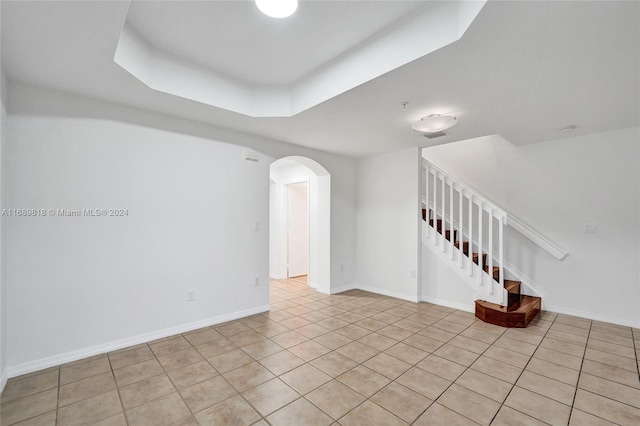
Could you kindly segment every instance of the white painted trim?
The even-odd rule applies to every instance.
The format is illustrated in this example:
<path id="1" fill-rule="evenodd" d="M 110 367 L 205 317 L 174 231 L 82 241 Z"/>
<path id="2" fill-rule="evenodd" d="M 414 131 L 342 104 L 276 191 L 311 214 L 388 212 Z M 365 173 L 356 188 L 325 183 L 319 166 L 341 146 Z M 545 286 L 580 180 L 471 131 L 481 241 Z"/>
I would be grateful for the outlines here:
<path id="1" fill-rule="evenodd" d="M 420 301 L 434 304 L 451 308 L 467 312 L 475 313 L 475 305 L 468 305 L 437 298 L 425 296 L 426 297 L 422 297 Z"/>
<path id="2" fill-rule="evenodd" d="M 111 342 L 73 351 L 44 358 L 8 367 L 2 376 L 14 377 L 89 357 L 140 344 L 149 342 L 166 337 L 233 320 L 269 311 L 270 305 L 263 305 L 257 307 L 235 312 L 169 328 Z"/>
<path id="3" fill-rule="evenodd" d="M 578 310 L 552 305 L 548 305 L 545 310 L 554 313 L 569 315 L 592 320 L 629 327 L 640 328 L 640 321 L 632 321 L 625 319 L 604 315 L 595 314 L 590 312 Z"/>
<path id="4" fill-rule="evenodd" d="M 318 285 L 316 282 L 313 282 L 309 281 L 308 284 L 309 287 L 313 289 L 317 289 Z"/>
<path id="5" fill-rule="evenodd" d="M 417 303 L 419 300 L 417 296 L 417 292 L 413 295 L 402 293 L 397 292 L 370 286 L 362 285 L 358 285 L 357 289 L 373 293 L 387 296 L 404 300 Z"/>
<path id="6" fill-rule="evenodd" d="M 536 231 L 516 217 L 508 213 L 508 217 L 507 224 L 535 243 L 561 262 L 568 254 L 568 252 L 537 231 Z"/>
<path id="7" fill-rule="evenodd" d="M 0 376 L 0 394 L 1 394 L 5 387 L 8 380 L 8 374 L 7 369 L 5 369 Z"/>

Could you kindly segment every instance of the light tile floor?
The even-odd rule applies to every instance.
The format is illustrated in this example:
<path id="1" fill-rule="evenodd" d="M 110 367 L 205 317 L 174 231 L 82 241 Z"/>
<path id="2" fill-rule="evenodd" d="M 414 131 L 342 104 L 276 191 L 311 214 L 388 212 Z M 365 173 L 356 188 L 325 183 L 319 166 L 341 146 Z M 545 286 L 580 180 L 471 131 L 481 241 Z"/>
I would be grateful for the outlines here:
<path id="1" fill-rule="evenodd" d="M 426 303 L 418 304 L 356 290 L 333 296 L 322 295 L 295 281 L 271 281 L 271 312 L 179 335 L 11 379 L 1 397 L 1 425 L 242 425 L 455 425 L 539 425 L 640 424 L 640 385 L 639 378 L 640 330 L 542 311 L 528 329 L 505 329 L 477 321 L 472 314 Z"/>

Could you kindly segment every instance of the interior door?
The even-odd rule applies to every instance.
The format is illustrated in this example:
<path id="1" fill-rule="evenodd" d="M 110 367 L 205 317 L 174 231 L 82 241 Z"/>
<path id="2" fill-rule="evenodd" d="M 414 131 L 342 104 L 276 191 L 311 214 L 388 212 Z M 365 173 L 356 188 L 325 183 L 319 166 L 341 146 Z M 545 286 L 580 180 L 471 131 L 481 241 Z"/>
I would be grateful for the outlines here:
<path id="1" fill-rule="evenodd" d="M 308 186 L 307 182 L 287 184 L 288 203 L 287 227 L 288 231 L 288 277 L 294 277 L 307 275 L 308 271 L 309 238 L 308 215 Z"/>

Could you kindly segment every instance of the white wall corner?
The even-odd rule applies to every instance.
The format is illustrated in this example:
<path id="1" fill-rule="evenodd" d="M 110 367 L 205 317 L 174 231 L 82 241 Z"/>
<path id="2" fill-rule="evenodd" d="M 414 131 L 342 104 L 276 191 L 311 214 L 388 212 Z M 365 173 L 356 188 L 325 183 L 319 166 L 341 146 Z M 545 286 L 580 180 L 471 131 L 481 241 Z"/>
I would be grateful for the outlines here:
<path id="1" fill-rule="evenodd" d="M 317 291 L 323 294 L 332 295 L 337 294 L 351 290 L 357 289 L 359 287 L 358 286 L 354 284 L 349 284 L 351 285 L 347 285 L 338 287 L 331 287 L 330 289 L 318 288 Z"/>
<path id="2" fill-rule="evenodd" d="M 270 304 L 256 307 L 177 326 L 111 342 L 77 350 L 7 367 L 2 376 L 2 380 L 3 387 L 7 377 L 14 377 L 90 357 L 136 345 L 150 342 L 159 339 L 238 319 L 266 312 L 270 310 Z"/>
<path id="3" fill-rule="evenodd" d="M 0 377 L 0 394 L 2 393 L 5 387 L 8 380 L 8 374 L 7 369 L 4 369 L 1 374 Z"/>

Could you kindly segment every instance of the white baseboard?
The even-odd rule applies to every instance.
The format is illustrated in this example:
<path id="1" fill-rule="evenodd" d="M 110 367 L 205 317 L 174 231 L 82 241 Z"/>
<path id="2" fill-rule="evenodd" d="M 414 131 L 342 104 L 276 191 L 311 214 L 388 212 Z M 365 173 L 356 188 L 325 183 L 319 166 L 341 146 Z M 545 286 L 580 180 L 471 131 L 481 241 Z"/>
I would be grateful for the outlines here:
<path id="1" fill-rule="evenodd" d="M 318 286 L 317 282 L 315 282 L 309 281 L 308 284 L 309 287 L 315 289 L 319 288 L 318 287 Z"/>
<path id="2" fill-rule="evenodd" d="M 417 303 L 419 301 L 417 295 L 412 295 L 393 291 L 370 286 L 362 285 L 357 285 L 356 288 L 361 290 L 383 295 Z"/>
<path id="3" fill-rule="evenodd" d="M 358 288 L 356 285 L 353 284 L 339 287 L 333 287 L 328 291 L 319 289 L 317 290 L 325 294 L 331 294 L 329 295 L 338 294 L 347 291 L 356 289 Z"/>
<path id="4" fill-rule="evenodd" d="M 468 305 L 437 298 L 434 298 L 426 296 L 422 296 L 421 301 L 443 306 L 471 313 L 475 312 L 475 305 Z"/>
<path id="5" fill-rule="evenodd" d="M 10 378 L 89 357 L 148 342 L 170 336 L 229 321 L 264 312 L 271 310 L 269 305 L 261 306 L 214 317 L 178 326 L 152 332 L 82 349 L 68 352 L 8 367 L 3 374 L 3 378 L 6 376 Z"/>
<path id="6" fill-rule="evenodd" d="M 6 384 L 8 380 L 8 373 L 6 369 L 4 370 L 3 370 L 1 375 L 0 376 L 0 395 L 4 389 Z"/>
<path id="7" fill-rule="evenodd" d="M 577 310 L 560 306 L 548 305 L 544 309 L 547 311 L 555 313 L 569 315 L 602 322 L 625 326 L 629 327 L 640 328 L 640 321 L 635 321 L 611 316 L 596 314 L 590 312 Z"/>

